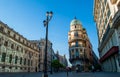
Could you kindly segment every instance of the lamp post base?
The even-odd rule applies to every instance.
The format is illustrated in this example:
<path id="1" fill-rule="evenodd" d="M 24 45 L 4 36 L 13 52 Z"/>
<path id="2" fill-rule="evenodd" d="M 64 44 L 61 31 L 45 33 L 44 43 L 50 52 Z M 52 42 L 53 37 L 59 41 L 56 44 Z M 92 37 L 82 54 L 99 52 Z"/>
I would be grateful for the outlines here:
<path id="1" fill-rule="evenodd" d="M 48 74 L 42 74 L 42 77 L 48 77 Z"/>

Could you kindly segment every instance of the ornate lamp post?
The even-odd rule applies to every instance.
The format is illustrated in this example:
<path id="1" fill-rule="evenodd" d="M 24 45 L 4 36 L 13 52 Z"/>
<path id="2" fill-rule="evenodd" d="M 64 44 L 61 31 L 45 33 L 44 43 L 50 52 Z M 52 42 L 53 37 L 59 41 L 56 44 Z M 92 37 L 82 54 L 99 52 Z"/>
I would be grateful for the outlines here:
<path id="1" fill-rule="evenodd" d="M 46 28 L 46 39 L 45 37 L 46 41 L 45 48 L 45 52 L 44 65 L 44 73 L 43 77 L 48 77 L 47 70 L 47 48 L 48 36 L 48 25 L 50 20 L 51 20 L 53 13 L 54 12 L 46 12 L 46 18 L 47 16 L 46 20 L 43 21 L 44 25 Z"/>

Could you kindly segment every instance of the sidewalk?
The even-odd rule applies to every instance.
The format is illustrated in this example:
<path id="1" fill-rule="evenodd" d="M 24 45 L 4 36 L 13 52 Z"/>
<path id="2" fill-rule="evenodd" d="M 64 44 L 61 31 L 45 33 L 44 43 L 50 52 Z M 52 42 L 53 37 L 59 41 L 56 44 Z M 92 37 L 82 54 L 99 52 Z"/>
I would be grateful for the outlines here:
<path id="1" fill-rule="evenodd" d="M 95 73 L 91 72 L 77 72 L 79 73 L 73 72 L 68 72 L 68 76 L 67 76 L 67 72 L 59 72 L 51 74 L 48 72 L 48 77 L 116 77 L 120 77 L 120 73 L 116 72 L 93 72 Z M 42 74 L 44 73 L 40 72 L 36 72 L 38 73 L 32 72 L 33 73 L 28 73 L 22 72 L 24 73 L 19 72 L 21 73 L 0 73 L 0 77 L 42 77 Z"/>

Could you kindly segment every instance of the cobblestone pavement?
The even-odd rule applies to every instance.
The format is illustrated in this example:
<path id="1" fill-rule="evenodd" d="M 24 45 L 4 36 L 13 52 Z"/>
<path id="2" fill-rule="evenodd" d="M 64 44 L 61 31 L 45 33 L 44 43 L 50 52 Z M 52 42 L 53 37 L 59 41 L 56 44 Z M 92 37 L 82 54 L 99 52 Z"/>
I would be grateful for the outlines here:
<path id="1" fill-rule="evenodd" d="M 95 73 L 91 72 L 82 72 L 78 73 L 74 72 L 70 72 L 69 71 L 68 76 L 66 72 L 60 72 L 56 73 L 50 74 L 48 72 L 48 77 L 120 77 L 120 73 L 114 72 L 93 72 Z M 43 73 L 39 72 L 37 73 L 0 73 L 0 77 L 42 77 Z"/>

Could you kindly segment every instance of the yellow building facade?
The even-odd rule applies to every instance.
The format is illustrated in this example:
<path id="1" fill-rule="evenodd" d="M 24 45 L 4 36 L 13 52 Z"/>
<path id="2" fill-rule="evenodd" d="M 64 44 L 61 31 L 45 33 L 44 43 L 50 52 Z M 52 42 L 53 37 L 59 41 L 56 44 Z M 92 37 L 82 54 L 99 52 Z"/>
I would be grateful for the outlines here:
<path id="1" fill-rule="evenodd" d="M 79 69 L 79 71 L 87 71 L 91 70 L 88 68 L 91 66 L 92 60 L 92 56 L 91 54 L 92 50 L 92 46 L 87 35 L 85 28 L 82 28 L 82 26 L 81 22 L 77 19 L 76 18 L 72 20 L 70 24 L 70 31 L 68 33 L 68 37 L 69 49 L 69 53 L 70 59 L 69 59 L 72 65 L 74 70 L 77 69 Z"/>

